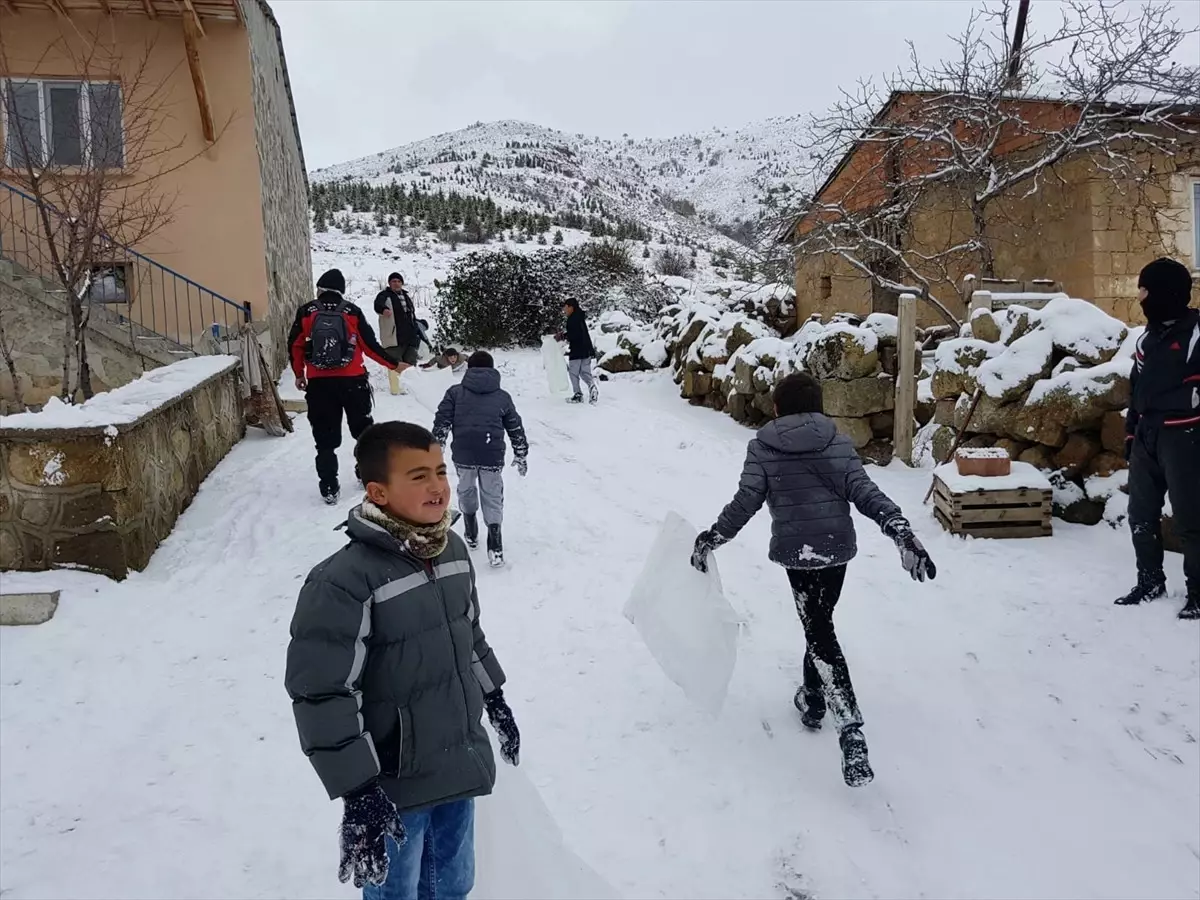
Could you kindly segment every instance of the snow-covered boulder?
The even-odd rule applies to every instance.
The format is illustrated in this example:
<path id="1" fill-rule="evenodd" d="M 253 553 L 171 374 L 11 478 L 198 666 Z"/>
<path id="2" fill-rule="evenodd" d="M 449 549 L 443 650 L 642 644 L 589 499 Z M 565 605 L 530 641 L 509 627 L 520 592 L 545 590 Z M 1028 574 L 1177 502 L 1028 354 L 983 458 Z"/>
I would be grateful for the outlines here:
<path id="1" fill-rule="evenodd" d="M 1015 340 L 1004 352 L 981 363 L 976 372 L 975 378 L 978 385 L 986 395 L 1003 403 L 1015 401 L 1032 388 L 1035 383 L 1049 375 L 1051 371 L 1054 347 L 1050 332 L 1034 330 Z"/>
<path id="2" fill-rule="evenodd" d="M 599 330 L 604 333 L 614 333 L 631 330 L 638 325 L 629 314 L 619 310 L 611 310 L 601 315 L 598 321 Z"/>
<path id="3" fill-rule="evenodd" d="M 812 342 L 805 359 L 805 367 L 819 380 L 835 379 L 848 380 L 865 378 L 875 374 L 879 369 L 878 340 L 874 332 L 858 327 L 838 324 L 826 327 Z"/>
<path id="4" fill-rule="evenodd" d="M 969 389 L 973 389 L 973 376 L 980 365 L 990 358 L 1000 353 L 1003 348 L 978 339 L 966 338 L 955 338 L 941 343 L 934 351 L 934 368 L 930 388 L 935 399 L 953 399 Z"/>
<path id="5" fill-rule="evenodd" d="M 1115 360 L 1102 365 L 1062 373 L 1034 384 L 1026 401 L 1026 406 L 1041 411 L 1043 415 L 1051 416 L 1066 428 L 1073 430 L 1088 427 L 1099 428 L 1106 412 L 1114 412 L 1127 408 L 1130 399 L 1129 360 Z"/>
<path id="6" fill-rule="evenodd" d="M 1054 349 L 1060 353 L 1072 356 L 1086 365 L 1094 366 L 1108 362 L 1116 356 L 1129 333 L 1125 325 L 1090 302 L 1064 297 L 1051 300 L 1041 309 L 1034 312 L 1033 318 L 1037 328 L 1050 333 Z"/>

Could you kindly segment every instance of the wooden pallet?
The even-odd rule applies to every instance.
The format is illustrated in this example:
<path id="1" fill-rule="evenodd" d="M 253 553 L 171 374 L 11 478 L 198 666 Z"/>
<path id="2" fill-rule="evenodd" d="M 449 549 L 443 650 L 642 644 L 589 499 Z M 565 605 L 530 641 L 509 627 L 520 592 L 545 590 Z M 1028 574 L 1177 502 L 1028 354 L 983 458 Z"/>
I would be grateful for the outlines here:
<path id="1" fill-rule="evenodd" d="M 1052 536 L 1052 491 L 1033 488 L 1001 490 L 983 490 L 955 493 L 939 478 L 934 476 L 934 515 L 947 531 L 966 536 L 994 538 L 1022 538 Z"/>

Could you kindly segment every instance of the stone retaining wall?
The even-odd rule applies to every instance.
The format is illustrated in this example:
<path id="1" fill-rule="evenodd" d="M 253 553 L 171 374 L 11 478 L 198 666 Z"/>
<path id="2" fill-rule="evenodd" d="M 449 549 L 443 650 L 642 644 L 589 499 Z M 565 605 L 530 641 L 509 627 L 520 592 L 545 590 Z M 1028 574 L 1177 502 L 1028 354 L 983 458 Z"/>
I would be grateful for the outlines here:
<path id="1" fill-rule="evenodd" d="M 34 429 L 0 427 L 0 568 L 32 571 L 63 567 L 97 571 L 121 580 L 131 570 L 144 569 L 158 545 L 170 533 L 179 515 L 189 506 L 201 483 L 245 432 L 239 391 L 238 364 L 232 359 L 224 369 L 126 424 L 82 428 Z"/>

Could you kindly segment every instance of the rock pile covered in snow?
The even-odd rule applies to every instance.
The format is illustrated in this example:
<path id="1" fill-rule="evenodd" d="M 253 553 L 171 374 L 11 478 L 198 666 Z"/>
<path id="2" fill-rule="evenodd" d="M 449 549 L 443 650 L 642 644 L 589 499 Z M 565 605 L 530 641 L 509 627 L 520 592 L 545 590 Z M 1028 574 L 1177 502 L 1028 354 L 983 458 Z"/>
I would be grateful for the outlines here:
<path id="1" fill-rule="evenodd" d="M 1087 301 L 1060 297 L 1038 310 L 1015 306 L 996 311 L 977 311 L 959 338 L 942 342 L 933 353 L 932 371 L 918 392 L 936 403 L 933 419 L 918 434 L 918 455 L 938 462 L 946 458 L 955 433 L 965 421 L 977 388 L 982 395 L 966 430 L 968 447 L 1001 447 L 1016 459 L 1056 473 L 1056 507 L 1065 518 L 1093 524 L 1101 519 L 1110 493 L 1107 478 L 1124 469 L 1124 412 L 1130 397 L 1129 373 L 1137 333 Z M 1088 497 L 1089 483 L 1103 496 Z"/>
<path id="2" fill-rule="evenodd" d="M 810 321 L 793 334 L 792 298 L 763 288 L 758 291 L 715 290 L 667 281 L 680 299 L 665 308 L 654 326 L 639 326 L 610 315 L 601 320 L 601 367 L 615 372 L 670 364 L 685 400 L 727 413 L 742 424 L 756 426 L 773 417 L 772 392 L 778 380 L 793 372 L 808 371 L 822 383 L 825 409 L 864 457 L 884 464 L 891 459 L 896 362 L 896 317 L 876 314 L 859 323 Z"/>

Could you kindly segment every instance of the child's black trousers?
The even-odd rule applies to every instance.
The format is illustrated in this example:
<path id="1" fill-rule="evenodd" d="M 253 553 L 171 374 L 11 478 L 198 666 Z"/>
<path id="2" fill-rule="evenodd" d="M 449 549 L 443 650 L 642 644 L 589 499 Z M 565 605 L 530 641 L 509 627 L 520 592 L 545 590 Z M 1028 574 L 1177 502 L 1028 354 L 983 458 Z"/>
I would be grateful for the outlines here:
<path id="1" fill-rule="evenodd" d="M 809 709 L 816 713 L 827 709 L 839 734 L 849 727 L 861 727 L 862 721 L 846 661 L 836 635 L 833 622 L 833 613 L 841 593 L 846 573 L 845 564 L 817 569 L 789 569 L 788 574 L 797 610 L 804 628 L 807 645 L 803 661 L 803 690 Z"/>

